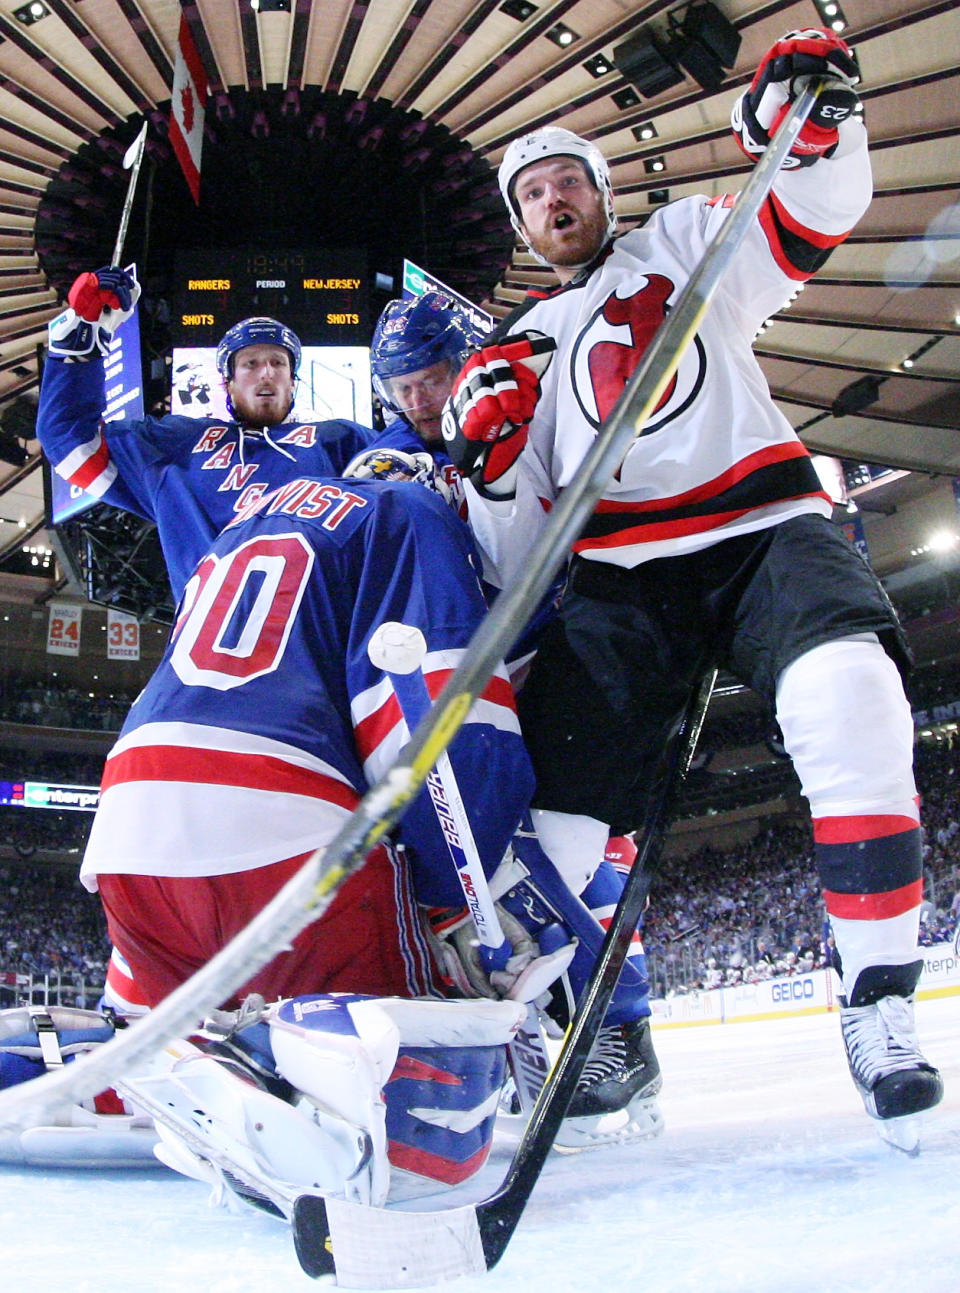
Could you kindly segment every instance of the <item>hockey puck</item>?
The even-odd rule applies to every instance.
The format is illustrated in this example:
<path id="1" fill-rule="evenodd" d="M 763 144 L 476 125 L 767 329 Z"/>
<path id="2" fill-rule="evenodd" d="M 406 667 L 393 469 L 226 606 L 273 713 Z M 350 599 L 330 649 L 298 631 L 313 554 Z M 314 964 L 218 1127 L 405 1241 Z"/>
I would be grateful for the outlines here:
<path id="1" fill-rule="evenodd" d="M 373 634 L 368 645 L 368 655 L 374 666 L 388 673 L 407 675 L 419 668 L 426 654 L 427 648 L 424 636 L 419 628 L 394 621 L 387 621 L 380 625 Z"/>

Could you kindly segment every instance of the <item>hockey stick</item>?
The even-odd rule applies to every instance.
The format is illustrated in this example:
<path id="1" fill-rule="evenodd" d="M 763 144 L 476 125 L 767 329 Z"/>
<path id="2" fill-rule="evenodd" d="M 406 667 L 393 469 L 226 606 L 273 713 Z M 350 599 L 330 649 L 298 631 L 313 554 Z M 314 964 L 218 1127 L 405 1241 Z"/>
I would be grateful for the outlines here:
<path id="1" fill-rule="evenodd" d="M 504 968 L 514 951 L 503 931 L 449 754 L 445 750 L 425 782 L 481 948 L 481 958 L 487 971 Z M 409 732 L 430 709 L 431 700 L 421 667 L 428 651 L 424 634 L 415 626 L 390 621 L 380 624 L 371 637 L 367 651 L 372 663 L 389 676 Z M 528 1018 L 506 1049 L 522 1109 L 531 1110 L 549 1069 L 549 1061 L 534 1007 L 527 998 Z M 543 983 L 532 995 L 538 997 L 547 985 Z"/>
<path id="2" fill-rule="evenodd" d="M 119 227 L 111 261 L 111 266 L 118 266 L 123 250 L 137 183 L 143 157 L 148 124 L 145 120 L 139 133 L 124 155 L 123 168 L 131 170 Z"/>
<path id="3" fill-rule="evenodd" d="M 314 853 L 295 876 L 234 940 L 147 1016 L 119 1036 L 56 1072 L 0 1093 L 0 1129 L 15 1128 L 23 1108 L 38 1116 L 110 1086 L 110 1075 L 128 1071 L 221 1002 L 327 909 L 341 884 L 362 865 L 368 853 L 394 825 L 424 783 L 439 754 L 447 748 L 502 655 L 542 597 L 632 441 L 652 413 L 694 335 L 722 277 L 756 217 L 822 86 L 813 82 L 798 95 L 747 182 L 729 216 L 654 337 L 575 476 L 554 507 L 514 586 L 501 594 L 475 634 L 462 661 L 396 761 L 364 798 L 325 850 Z"/>
<path id="4" fill-rule="evenodd" d="M 481 946 L 485 949 L 484 961 L 488 968 L 502 968 L 512 953 L 512 947 L 503 933 L 447 750 L 438 756 L 435 768 L 426 779 L 426 786 L 438 820 Z M 389 676 L 408 730 L 412 732 L 430 708 L 431 700 L 421 668 L 428 649 L 424 635 L 417 627 L 394 621 L 388 621 L 379 625 L 371 637 L 366 653 L 375 667 Z"/>
<path id="5" fill-rule="evenodd" d="M 578 1005 L 557 1061 L 540 1094 L 501 1187 L 479 1204 L 425 1213 L 395 1212 L 304 1194 L 294 1204 L 292 1222 L 296 1250 L 304 1271 L 313 1277 L 334 1274 L 338 1284 L 367 1289 L 421 1287 L 461 1275 L 481 1273 L 495 1266 L 510 1240 L 546 1160 L 615 989 L 655 873 L 674 804 L 692 758 L 717 672 L 712 669 L 691 693 L 684 712 L 662 751 L 648 800 L 638 854 L 625 885 L 598 958 Z"/>

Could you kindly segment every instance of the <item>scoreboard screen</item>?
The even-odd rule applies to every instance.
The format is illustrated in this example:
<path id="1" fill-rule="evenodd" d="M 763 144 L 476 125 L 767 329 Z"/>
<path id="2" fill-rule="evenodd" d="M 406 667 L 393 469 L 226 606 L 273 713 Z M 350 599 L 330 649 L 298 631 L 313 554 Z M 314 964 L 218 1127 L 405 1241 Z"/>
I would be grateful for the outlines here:
<path id="1" fill-rule="evenodd" d="M 175 262 L 175 288 L 171 303 L 173 343 L 177 347 L 215 346 L 229 326 L 245 318 L 258 315 L 272 316 L 291 328 L 305 345 L 368 345 L 372 328 L 370 316 L 370 286 L 364 250 L 323 248 L 310 250 L 255 249 L 195 250 L 178 253 Z"/>

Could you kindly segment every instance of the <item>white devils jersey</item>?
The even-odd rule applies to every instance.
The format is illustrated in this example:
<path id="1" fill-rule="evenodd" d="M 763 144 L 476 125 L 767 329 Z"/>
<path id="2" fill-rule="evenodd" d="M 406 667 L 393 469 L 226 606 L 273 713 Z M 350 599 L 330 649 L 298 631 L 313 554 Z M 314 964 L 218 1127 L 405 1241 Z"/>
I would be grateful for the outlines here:
<path id="1" fill-rule="evenodd" d="M 804 512 L 831 513 L 806 448 L 775 405 L 751 347 L 759 328 L 819 266 L 865 210 L 872 193 L 864 130 L 857 121 L 842 146 L 845 155 L 782 175 L 724 277 L 711 306 L 660 403 L 633 444 L 573 549 L 583 557 L 630 567 L 648 559 L 692 551 L 739 533 L 763 528 Z M 695 196 L 663 207 L 645 226 L 615 238 L 587 271 L 549 293 L 533 293 L 500 325 L 491 341 L 532 329 L 556 340 L 557 348 L 541 380 L 541 393 L 520 458 L 516 501 L 489 502 L 468 485 L 470 521 L 488 560 L 488 575 L 504 585 L 525 559 L 552 503 L 573 477 L 655 332 L 726 219 L 735 199 Z"/>

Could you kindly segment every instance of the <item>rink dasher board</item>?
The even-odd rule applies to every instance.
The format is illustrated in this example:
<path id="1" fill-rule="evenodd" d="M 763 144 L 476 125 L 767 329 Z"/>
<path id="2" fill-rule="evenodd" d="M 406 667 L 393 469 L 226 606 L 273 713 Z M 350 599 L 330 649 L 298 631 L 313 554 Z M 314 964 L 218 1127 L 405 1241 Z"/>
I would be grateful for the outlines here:
<path id="1" fill-rule="evenodd" d="M 833 969 L 822 969 L 805 973 L 708 990 L 699 990 L 665 999 L 651 999 L 653 1024 L 658 1028 L 685 1027 L 792 1017 L 836 1011 L 839 1007 L 840 981 Z M 916 996 L 920 1000 L 960 994 L 960 961 L 951 942 L 921 949 L 924 965 Z"/>

